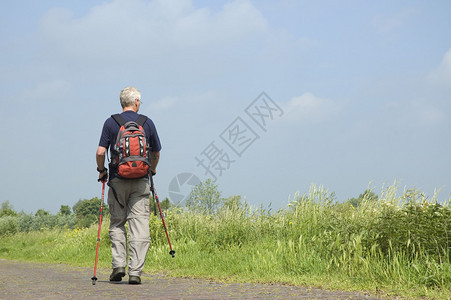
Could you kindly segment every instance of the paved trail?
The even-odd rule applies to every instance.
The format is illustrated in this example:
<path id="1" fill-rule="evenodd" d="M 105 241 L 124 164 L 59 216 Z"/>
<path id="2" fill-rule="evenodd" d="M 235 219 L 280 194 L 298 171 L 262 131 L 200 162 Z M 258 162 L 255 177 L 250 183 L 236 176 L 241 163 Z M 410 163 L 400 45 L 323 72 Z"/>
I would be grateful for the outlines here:
<path id="1" fill-rule="evenodd" d="M 119 283 L 111 283 L 107 280 L 111 270 L 101 269 L 97 271 L 98 279 L 96 285 L 92 285 L 91 279 L 93 270 L 88 268 L 80 268 L 63 265 L 12 261 L 0 259 L 0 299 L 120 299 L 379 299 L 362 294 L 350 292 L 332 291 L 282 285 L 278 285 L 230 283 L 222 283 L 199 279 L 177 278 L 166 277 L 162 275 L 142 275 L 142 285 L 128 285 L 128 276 L 124 277 L 124 281 Z"/>

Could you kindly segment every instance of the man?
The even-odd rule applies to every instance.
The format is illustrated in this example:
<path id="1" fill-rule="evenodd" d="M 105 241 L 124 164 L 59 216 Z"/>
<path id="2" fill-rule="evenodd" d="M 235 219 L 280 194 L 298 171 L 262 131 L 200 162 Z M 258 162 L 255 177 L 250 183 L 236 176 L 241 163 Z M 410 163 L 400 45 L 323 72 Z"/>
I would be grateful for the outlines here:
<path id="1" fill-rule="evenodd" d="M 125 224 L 128 220 L 129 236 L 128 249 L 129 253 L 128 270 L 129 284 L 140 284 L 142 271 L 150 242 L 149 223 L 150 211 L 149 204 L 150 188 L 148 176 L 134 179 L 128 179 L 120 178 L 117 174 L 117 166 L 110 163 L 108 202 L 111 218 L 109 233 L 112 244 L 112 265 L 113 271 L 110 276 L 110 281 L 121 281 L 125 274 L 127 255 L 127 236 Z M 108 180 L 108 171 L 104 166 L 106 152 L 109 148 L 113 162 L 112 148 L 116 141 L 120 126 L 111 116 L 105 121 L 96 155 L 97 169 L 100 180 Z M 120 101 L 123 111 L 120 115 L 125 121 L 138 121 L 138 113 L 141 103 L 141 93 L 135 87 L 125 87 L 120 94 Z M 158 135 L 154 123 L 148 118 L 142 126 L 149 144 L 151 161 L 150 172 L 156 175 L 156 168 L 159 160 L 161 147 Z"/>

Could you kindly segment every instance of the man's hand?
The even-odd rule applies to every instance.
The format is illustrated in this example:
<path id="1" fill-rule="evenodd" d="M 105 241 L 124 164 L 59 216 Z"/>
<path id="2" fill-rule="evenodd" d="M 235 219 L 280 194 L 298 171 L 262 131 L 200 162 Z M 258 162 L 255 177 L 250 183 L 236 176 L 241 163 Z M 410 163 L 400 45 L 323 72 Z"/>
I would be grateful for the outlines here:
<path id="1" fill-rule="evenodd" d="M 99 177 L 98 181 L 101 182 L 103 182 L 107 180 L 108 178 L 108 172 L 106 168 L 105 171 L 99 173 Z"/>

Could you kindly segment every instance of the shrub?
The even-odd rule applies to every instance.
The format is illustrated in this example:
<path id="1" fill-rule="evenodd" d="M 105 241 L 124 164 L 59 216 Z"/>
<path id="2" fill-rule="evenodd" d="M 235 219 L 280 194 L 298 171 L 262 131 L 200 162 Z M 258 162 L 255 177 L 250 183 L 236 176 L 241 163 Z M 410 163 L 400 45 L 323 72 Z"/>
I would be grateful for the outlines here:
<path id="1" fill-rule="evenodd" d="M 17 233 L 19 229 L 19 225 L 18 218 L 14 216 L 2 216 L 4 217 L 0 217 L 0 236 L 11 235 Z"/>
<path id="2" fill-rule="evenodd" d="M 8 200 L 2 203 L 0 207 L 0 217 L 9 216 L 16 216 L 17 214 L 13 209 L 13 208 L 10 204 Z"/>

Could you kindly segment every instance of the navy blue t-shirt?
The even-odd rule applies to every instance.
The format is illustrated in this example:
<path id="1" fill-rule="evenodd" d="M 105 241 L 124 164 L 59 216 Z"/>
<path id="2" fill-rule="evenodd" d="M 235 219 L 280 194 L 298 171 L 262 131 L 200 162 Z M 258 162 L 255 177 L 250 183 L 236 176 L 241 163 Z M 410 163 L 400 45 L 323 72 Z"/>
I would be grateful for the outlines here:
<path id="1" fill-rule="evenodd" d="M 117 135 L 119 131 L 120 127 L 115 120 L 110 116 L 105 122 L 103 127 L 102 132 L 99 143 L 99 147 L 100 146 L 104 147 L 111 152 L 111 147 L 116 141 Z M 158 152 L 161 150 L 161 146 L 157 131 L 153 122 L 149 117 L 144 124 L 143 128 L 146 134 L 146 137 L 150 146 L 150 152 Z M 139 114 L 133 111 L 126 111 L 119 114 L 127 121 L 137 121 Z M 115 178 L 115 170 L 110 170 L 109 179 Z"/>

